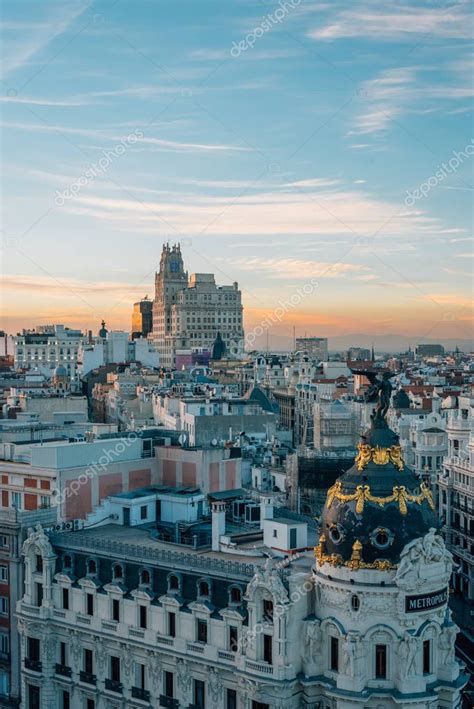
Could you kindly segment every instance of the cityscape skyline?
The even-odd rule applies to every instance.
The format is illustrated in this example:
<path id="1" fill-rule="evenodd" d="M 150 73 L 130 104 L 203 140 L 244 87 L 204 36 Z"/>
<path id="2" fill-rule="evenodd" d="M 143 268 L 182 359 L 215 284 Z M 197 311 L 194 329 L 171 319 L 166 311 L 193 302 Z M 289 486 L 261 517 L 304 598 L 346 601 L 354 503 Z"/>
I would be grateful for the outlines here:
<path id="1" fill-rule="evenodd" d="M 10 333 L 44 322 L 61 322 L 88 330 L 105 318 L 110 327 L 129 329 L 131 305 L 151 290 L 163 241 L 181 241 L 190 272 L 214 272 L 218 283 L 240 282 L 247 330 L 253 328 L 312 279 L 318 284 L 270 330 L 274 343 L 291 341 L 294 333 L 332 337 L 361 333 L 375 340 L 391 335 L 438 341 L 468 341 L 472 336 L 471 163 L 469 13 L 467 3 L 407 2 L 393 17 L 390 3 L 365 2 L 350 10 L 343 4 L 247 1 L 216 8 L 211 2 L 179 5 L 136 2 L 132 17 L 122 2 L 47 2 L 5 6 L 3 21 L 5 73 L 2 93 L 4 152 L 4 205 L 1 327 Z"/>

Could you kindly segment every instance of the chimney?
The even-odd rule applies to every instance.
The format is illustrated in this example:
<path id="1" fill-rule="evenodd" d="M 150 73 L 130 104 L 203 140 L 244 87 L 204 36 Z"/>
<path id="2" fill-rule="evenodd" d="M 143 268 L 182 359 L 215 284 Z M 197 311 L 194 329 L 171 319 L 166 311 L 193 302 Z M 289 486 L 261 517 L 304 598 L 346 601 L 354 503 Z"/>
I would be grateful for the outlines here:
<path id="1" fill-rule="evenodd" d="M 211 502 L 212 522 L 212 551 L 219 551 L 220 547 L 220 537 L 225 534 L 225 513 L 226 507 L 224 502 L 216 501 Z"/>
<path id="2" fill-rule="evenodd" d="M 263 529 L 265 520 L 273 519 L 274 515 L 274 511 L 273 502 L 272 498 L 268 496 L 262 496 L 260 499 L 260 528 Z"/>

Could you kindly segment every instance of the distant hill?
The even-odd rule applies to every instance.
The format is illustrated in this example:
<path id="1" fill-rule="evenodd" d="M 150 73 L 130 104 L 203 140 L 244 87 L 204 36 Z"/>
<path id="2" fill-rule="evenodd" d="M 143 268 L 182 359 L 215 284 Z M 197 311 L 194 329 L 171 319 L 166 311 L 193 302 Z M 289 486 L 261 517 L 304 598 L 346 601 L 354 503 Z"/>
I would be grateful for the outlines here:
<path id="1" fill-rule="evenodd" d="M 474 337 L 470 339 L 436 338 L 415 337 L 397 334 L 377 335 L 372 335 L 364 333 L 351 334 L 329 337 L 329 351 L 334 352 L 346 350 L 353 345 L 370 349 L 373 343 L 376 352 L 396 353 L 408 350 L 410 344 L 413 350 L 418 343 L 431 343 L 442 344 L 447 351 L 453 351 L 457 347 L 463 352 L 474 352 Z M 268 345 L 270 351 L 291 351 L 293 347 L 293 340 L 291 336 L 277 335 L 269 332 Z M 267 339 L 265 334 L 261 337 L 256 339 L 253 349 L 267 350 Z M 323 332 L 313 332 L 314 336 L 325 336 Z"/>

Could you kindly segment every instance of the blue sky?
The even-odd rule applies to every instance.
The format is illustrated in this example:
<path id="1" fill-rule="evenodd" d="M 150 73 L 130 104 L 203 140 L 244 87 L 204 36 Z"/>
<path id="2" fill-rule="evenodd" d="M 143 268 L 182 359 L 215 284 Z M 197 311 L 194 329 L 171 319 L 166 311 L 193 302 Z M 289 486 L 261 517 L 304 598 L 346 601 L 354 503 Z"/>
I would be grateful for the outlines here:
<path id="1" fill-rule="evenodd" d="M 3 201 L 2 256 L 4 329 L 11 330 L 53 320 L 94 330 L 103 316 L 111 326 L 128 328 L 132 301 L 151 292 L 163 240 L 181 241 L 188 270 L 214 272 L 221 283 L 241 283 L 249 329 L 313 280 L 313 284 L 272 328 L 275 346 L 293 333 L 333 336 L 362 331 L 375 336 L 391 333 L 434 338 L 468 338 L 472 332 L 472 56 L 470 48 L 472 5 L 467 2 L 333 2 L 249 0 L 134 0 L 6 1 L 3 5 L 2 25 L 4 74 L 2 84 Z"/>

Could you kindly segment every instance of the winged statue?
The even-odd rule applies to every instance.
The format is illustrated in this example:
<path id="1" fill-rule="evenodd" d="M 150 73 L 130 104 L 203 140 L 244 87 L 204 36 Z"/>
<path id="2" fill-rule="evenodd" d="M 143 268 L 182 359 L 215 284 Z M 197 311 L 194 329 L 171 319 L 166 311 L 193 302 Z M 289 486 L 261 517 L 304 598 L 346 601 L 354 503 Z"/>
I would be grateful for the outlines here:
<path id="1" fill-rule="evenodd" d="M 366 370 L 353 370 L 353 372 L 363 375 L 369 380 L 370 385 L 364 395 L 364 400 L 368 403 L 377 403 L 371 415 L 371 419 L 374 425 L 386 425 L 385 419 L 389 408 L 393 389 L 390 380 L 396 374 L 386 371 L 381 374 L 378 370 L 368 369 Z"/>

